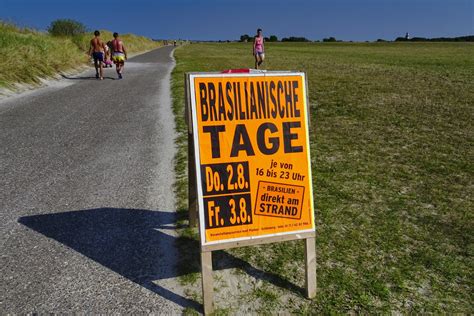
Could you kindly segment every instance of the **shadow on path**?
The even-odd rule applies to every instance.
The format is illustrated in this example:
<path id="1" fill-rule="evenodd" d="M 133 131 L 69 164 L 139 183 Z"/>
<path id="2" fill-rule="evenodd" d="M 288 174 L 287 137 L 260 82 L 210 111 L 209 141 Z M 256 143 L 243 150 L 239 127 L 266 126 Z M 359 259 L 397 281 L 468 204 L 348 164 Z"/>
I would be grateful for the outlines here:
<path id="1" fill-rule="evenodd" d="M 198 241 L 187 237 L 176 237 L 166 234 L 166 230 L 174 230 L 177 220 L 178 213 L 136 209 L 99 208 L 93 209 L 21 217 L 18 221 L 29 228 L 61 243 L 97 262 L 132 281 L 185 308 L 189 307 L 202 312 L 202 306 L 194 300 L 184 297 L 158 285 L 154 281 L 171 278 L 190 273 L 200 272 L 200 246 Z M 239 268 L 255 278 L 264 280 L 297 293 L 303 294 L 303 289 L 277 275 L 263 271 L 253 267 L 248 263 L 231 255 L 224 251 L 218 251 L 213 253 L 213 262 L 214 270 L 233 268 Z"/>
<path id="2" fill-rule="evenodd" d="M 67 76 L 63 74 L 61 74 L 61 77 L 65 79 L 72 80 L 99 80 L 94 76 L 77 76 L 75 77 Z M 116 80 L 116 78 L 104 76 L 104 80 L 107 79 L 112 80 Z"/>

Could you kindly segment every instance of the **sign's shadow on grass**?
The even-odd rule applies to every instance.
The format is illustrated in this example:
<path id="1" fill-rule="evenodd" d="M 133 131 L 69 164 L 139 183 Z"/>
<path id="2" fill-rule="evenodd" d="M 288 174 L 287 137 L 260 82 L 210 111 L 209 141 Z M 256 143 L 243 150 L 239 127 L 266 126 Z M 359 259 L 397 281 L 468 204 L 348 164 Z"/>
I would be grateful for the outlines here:
<path id="1" fill-rule="evenodd" d="M 27 227 L 59 242 L 155 293 L 185 308 L 189 307 L 202 312 L 201 304 L 171 291 L 157 284 L 159 280 L 178 277 L 186 274 L 200 272 L 200 247 L 199 242 L 193 239 L 184 237 L 175 237 L 164 232 L 171 229 L 175 229 L 178 213 L 135 209 L 98 208 L 92 209 L 21 217 L 18 221 Z M 264 280 L 297 293 L 303 293 L 303 289 L 297 286 L 275 274 L 265 272 L 253 267 L 248 263 L 232 256 L 223 250 L 214 253 L 213 260 L 214 270 L 232 268 L 239 268 L 256 278 Z"/>

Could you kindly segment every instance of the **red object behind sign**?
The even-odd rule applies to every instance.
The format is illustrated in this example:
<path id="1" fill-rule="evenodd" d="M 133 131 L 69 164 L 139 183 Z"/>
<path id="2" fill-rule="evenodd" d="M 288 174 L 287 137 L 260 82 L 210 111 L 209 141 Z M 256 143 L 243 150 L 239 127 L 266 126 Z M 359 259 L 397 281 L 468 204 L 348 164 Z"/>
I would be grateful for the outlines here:
<path id="1" fill-rule="evenodd" d="M 251 71 L 251 69 L 246 68 L 243 68 L 239 69 L 230 69 L 222 71 L 222 73 L 226 74 L 233 73 L 250 73 Z"/>

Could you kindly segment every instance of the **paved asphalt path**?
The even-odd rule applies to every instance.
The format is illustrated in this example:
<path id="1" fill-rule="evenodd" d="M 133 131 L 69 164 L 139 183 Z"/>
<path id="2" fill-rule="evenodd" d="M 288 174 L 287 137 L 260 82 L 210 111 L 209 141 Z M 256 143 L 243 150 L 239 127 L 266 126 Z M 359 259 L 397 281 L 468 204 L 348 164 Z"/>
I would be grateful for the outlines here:
<path id="1" fill-rule="evenodd" d="M 124 80 L 116 80 L 115 70 L 109 68 L 105 72 L 106 80 L 96 81 L 93 70 L 65 79 L 71 85 L 43 89 L 25 96 L 7 99 L 0 102 L 0 314 L 13 313 L 17 314 L 54 312 L 115 313 L 178 313 L 186 307 L 198 308 L 195 302 L 185 298 L 178 285 L 174 267 L 178 254 L 174 245 L 175 240 L 173 226 L 175 222 L 173 185 L 174 126 L 170 100 L 170 73 L 174 64 L 171 47 L 165 47 L 130 59 L 125 65 Z"/>

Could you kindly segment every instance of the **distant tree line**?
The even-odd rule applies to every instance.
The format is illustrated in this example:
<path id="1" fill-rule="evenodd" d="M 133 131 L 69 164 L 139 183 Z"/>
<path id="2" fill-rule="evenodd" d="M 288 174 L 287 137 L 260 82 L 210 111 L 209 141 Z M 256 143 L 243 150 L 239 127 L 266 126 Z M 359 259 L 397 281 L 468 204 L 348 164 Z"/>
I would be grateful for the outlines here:
<path id="1" fill-rule="evenodd" d="M 465 36 L 450 38 L 445 37 L 433 38 L 427 38 L 419 37 L 407 38 L 408 34 L 404 37 L 397 37 L 394 42 L 474 42 L 474 35 Z M 285 37 L 281 39 L 281 42 L 314 42 L 304 37 L 290 36 L 292 37 Z M 253 42 L 253 35 L 252 37 L 247 34 L 243 34 L 245 35 L 240 36 L 240 42 Z M 327 43 L 336 42 L 343 42 L 340 40 L 338 40 L 334 37 L 322 38 L 322 42 L 329 42 Z M 279 42 L 277 36 L 273 35 L 264 38 L 266 42 Z M 391 42 L 390 40 L 380 39 L 380 38 L 375 41 L 378 42 Z M 321 41 L 317 40 L 316 43 Z"/>
<path id="2" fill-rule="evenodd" d="M 271 35 L 268 39 L 269 42 L 278 42 L 278 40 L 277 36 L 273 35 Z"/>
<path id="3" fill-rule="evenodd" d="M 249 42 L 253 41 L 253 38 L 255 38 L 248 35 L 249 34 L 245 34 L 240 36 L 240 42 Z M 278 42 L 278 40 L 277 36 L 273 35 L 269 36 L 271 37 L 264 37 L 264 40 L 267 42 Z"/>
<path id="4" fill-rule="evenodd" d="M 311 41 L 304 37 L 296 37 L 292 36 L 287 38 L 282 38 L 281 42 L 309 42 Z"/>
<path id="5" fill-rule="evenodd" d="M 313 42 L 305 37 L 290 36 L 292 37 L 285 37 L 281 39 L 281 42 Z M 240 36 L 240 42 L 249 42 L 253 41 L 253 37 L 252 37 L 247 34 L 245 34 Z M 273 35 L 269 36 L 271 37 L 266 37 L 263 39 L 267 42 L 277 42 L 279 41 L 277 36 Z M 325 38 L 324 37 L 323 42 L 336 42 L 337 40 L 333 37 L 328 37 L 330 38 Z"/>
<path id="6" fill-rule="evenodd" d="M 394 40 L 397 42 L 474 42 L 474 35 L 469 35 L 471 36 L 466 36 L 450 38 L 444 37 L 435 38 L 431 38 L 415 37 L 407 39 L 406 37 L 398 37 Z"/>

